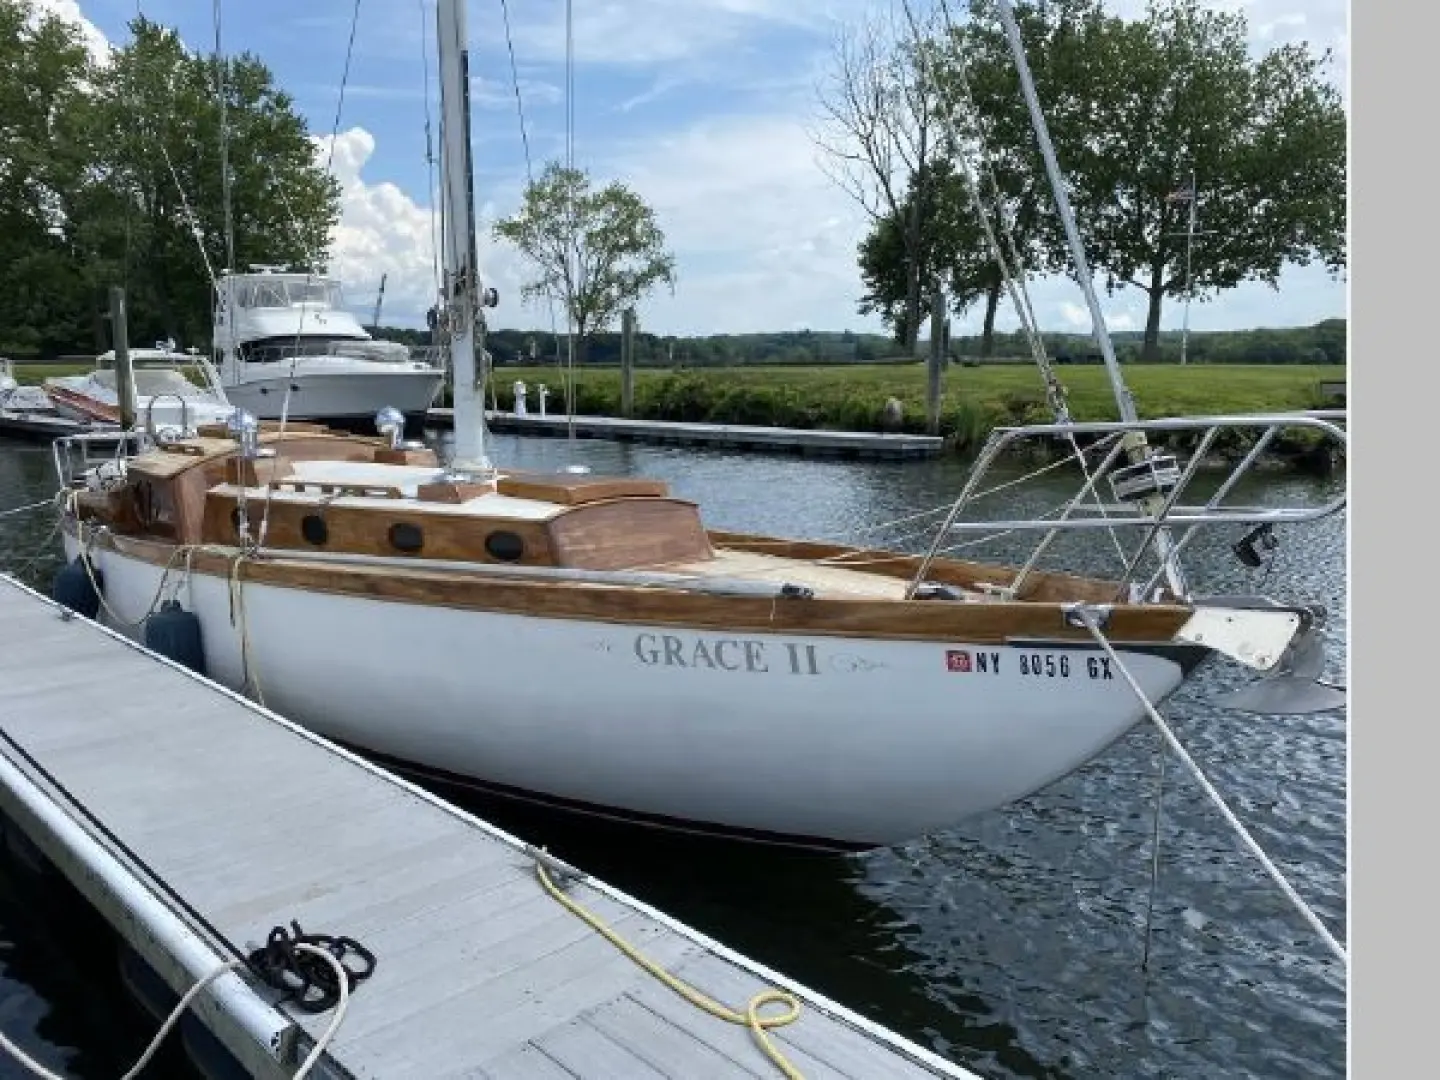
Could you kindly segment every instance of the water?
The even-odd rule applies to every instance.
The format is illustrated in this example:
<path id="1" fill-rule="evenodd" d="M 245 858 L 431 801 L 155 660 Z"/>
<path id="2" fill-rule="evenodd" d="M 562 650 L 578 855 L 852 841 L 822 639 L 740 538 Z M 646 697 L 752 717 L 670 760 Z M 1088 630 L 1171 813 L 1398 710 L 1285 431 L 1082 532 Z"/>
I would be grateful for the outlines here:
<path id="1" fill-rule="evenodd" d="M 1081 770 L 1022 803 L 921 840 L 847 859 L 806 857 L 551 818 L 473 803 L 491 819 L 864 1014 L 989 1077 L 1339 1077 L 1345 1075 L 1345 974 L 1173 758 L 1167 768 L 1149 971 L 1140 968 L 1150 879 L 1158 735 L 1143 726 Z M 844 463 L 618 444 L 500 437 L 490 443 L 496 460 L 518 468 L 549 469 L 579 461 L 602 473 L 640 473 L 667 479 L 676 495 L 700 501 L 711 527 L 920 547 L 913 525 L 880 526 L 953 498 L 965 476 L 960 462 Z M 1251 832 L 1339 939 L 1345 941 L 1347 718 L 1343 713 L 1304 718 L 1252 717 L 1207 706 L 1207 698 L 1247 680 L 1230 664 L 1211 664 L 1166 706 L 1173 728 Z M 18 900 L 0 878 L 0 1029 L 47 1053 L 76 1077 L 113 1077 L 135 1059 L 156 1025 L 118 1023 L 112 966 L 68 945 L 68 925 Z M 1327 605 L 1331 616 L 1328 676 L 1344 681 L 1346 540 L 1344 515 L 1311 527 L 1283 528 L 1269 592 Z M 0 565 L 29 564 L 25 575 L 44 588 L 58 563 L 46 538 L 53 522 L 44 512 L 0 519 Z M 1187 564 L 1201 592 L 1255 591 L 1268 573 L 1242 567 L 1228 549 L 1238 535 L 1215 535 L 1192 544 Z M 44 498 L 52 488 L 48 449 L 0 445 L 0 509 Z M 1341 482 L 1285 477 L 1260 478 L 1236 499 L 1250 503 L 1329 499 Z M 1026 496 L 996 495 L 990 517 L 1050 509 L 1071 489 L 1058 478 Z M 1115 557 L 1101 533 L 1059 551 L 1075 569 L 1113 573 Z M 1006 556 L 1005 539 L 983 553 Z"/>

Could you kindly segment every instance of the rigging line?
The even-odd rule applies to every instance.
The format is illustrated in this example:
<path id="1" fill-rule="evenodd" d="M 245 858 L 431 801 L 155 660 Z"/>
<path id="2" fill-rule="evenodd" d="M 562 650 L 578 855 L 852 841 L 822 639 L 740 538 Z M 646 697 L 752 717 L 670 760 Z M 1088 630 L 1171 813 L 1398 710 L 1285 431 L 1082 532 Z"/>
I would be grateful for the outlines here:
<path id="1" fill-rule="evenodd" d="M 1071 609 L 1115 666 L 1160 732 L 1166 744 L 1186 766 L 1199 786 L 1244 845 L 1263 867 L 1298 912 L 1317 934 L 1338 960 L 1348 968 L 1348 950 L 1336 938 L 1240 821 L 1164 720 L 1097 622 L 1094 607 L 1078 604 Z"/>
<path id="2" fill-rule="evenodd" d="M 327 152 L 325 171 L 327 178 L 333 177 L 333 160 L 353 56 L 353 50 L 361 4 L 361 0 L 354 0 L 344 62 Z M 295 337 L 295 341 L 282 404 L 279 430 L 283 434 L 286 428 L 295 372 L 298 362 L 307 308 L 301 305 Z M 315 276 L 315 269 L 313 264 L 307 267 L 306 284 L 308 288 Z M 262 524 L 262 539 L 268 518 L 269 499 L 267 494 L 265 520 Z"/>
<path id="3" fill-rule="evenodd" d="M 353 55 L 353 50 L 362 0 L 354 0 L 343 69 L 327 153 L 325 171 L 327 178 L 333 177 L 333 159 Z M 298 364 L 307 308 L 302 303 L 300 311 L 279 422 L 279 432 L 282 436 L 286 430 L 296 368 Z M 262 509 L 257 541 L 257 546 L 263 546 L 266 539 L 274 489 L 267 484 Z M 316 276 L 313 263 L 307 268 L 306 283 L 307 288 Z"/>
<path id="4" fill-rule="evenodd" d="M 575 411 L 574 393 L 575 381 L 575 320 L 574 316 L 575 290 L 574 276 L 580 273 L 580 262 L 575 235 L 576 223 L 574 198 L 574 61 L 573 26 L 573 0 L 566 0 L 565 12 L 566 61 L 566 167 L 571 182 L 567 182 L 567 210 L 569 233 L 565 250 L 566 258 L 565 278 L 566 282 L 567 352 L 568 375 L 566 385 L 568 427 L 567 436 L 572 448 L 576 438 L 574 421 Z M 570 261 L 573 253 L 575 261 L 573 275 Z"/>
<path id="5" fill-rule="evenodd" d="M 982 118 L 970 92 L 963 43 L 954 50 L 965 109 L 966 133 L 974 144 L 979 164 L 975 171 L 982 178 L 988 178 L 996 217 L 1010 253 L 1008 260 L 995 235 L 982 197 L 979 180 L 972 176 L 970 162 L 957 138 L 954 105 L 942 95 L 940 117 L 953 148 L 959 157 L 961 178 L 1025 334 L 1033 359 L 1039 370 L 1047 397 L 1059 423 L 1071 422 L 1067 390 L 1056 375 L 1048 358 L 1025 280 L 1024 264 L 1007 215 L 1004 201 L 985 149 L 986 141 Z M 917 54 L 925 67 L 925 51 L 918 26 L 907 2 L 905 8 Z M 954 31 L 947 0 L 939 0 L 946 35 L 954 40 Z M 1114 529 L 1108 529 L 1109 536 L 1122 565 L 1129 563 L 1123 544 Z M 1087 483 L 1091 482 L 1089 471 L 1073 432 L 1066 438 L 1076 453 Z"/>
<path id="6" fill-rule="evenodd" d="M 441 290 L 439 258 L 439 239 L 436 201 L 436 159 L 434 153 L 432 133 L 432 118 L 430 104 L 430 68 L 425 0 L 416 0 L 421 24 L 421 39 L 424 124 L 427 168 L 427 196 L 430 202 L 430 220 L 432 267 L 432 284 L 435 296 L 439 297 Z"/>
<path id="7" fill-rule="evenodd" d="M 534 181 L 532 157 L 523 103 L 523 96 L 519 84 L 517 63 L 514 49 L 508 5 L 508 0 L 501 0 L 502 13 L 518 119 L 526 168 L 527 182 L 533 189 Z M 552 291 L 548 286 L 545 290 L 546 305 L 548 310 L 552 338 L 558 336 L 557 320 L 555 312 L 555 299 Z"/>

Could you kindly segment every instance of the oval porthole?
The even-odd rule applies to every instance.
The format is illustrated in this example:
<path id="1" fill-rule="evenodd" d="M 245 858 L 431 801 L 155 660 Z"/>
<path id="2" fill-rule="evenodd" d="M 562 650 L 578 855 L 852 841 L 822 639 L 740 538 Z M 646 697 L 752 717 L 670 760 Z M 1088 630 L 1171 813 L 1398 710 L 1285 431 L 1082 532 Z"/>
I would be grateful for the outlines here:
<path id="1" fill-rule="evenodd" d="M 423 532 L 420 527 L 410 523 L 401 522 L 391 526 L 389 530 L 389 539 L 392 546 L 397 550 L 408 553 L 415 553 L 422 549 L 424 541 Z"/>
<path id="2" fill-rule="evenodd" d="M 505 562 L 516 562 L 524 556 L 524 543 L 521 537 L 514 532 L 503 530 L 490 533 L 486 538 L 484 544 L 485 549 L 489 555 L 497 560 Z"/>
<path id="3" fill-rule="evenodd" d="M 328 527 L 324 518 L 318 515 L 311 514 L 303 517 L 301 523 L 301 532 L 304 539 L 312 545 L 319 546 L 324 545 L 328 539 Z"/>

